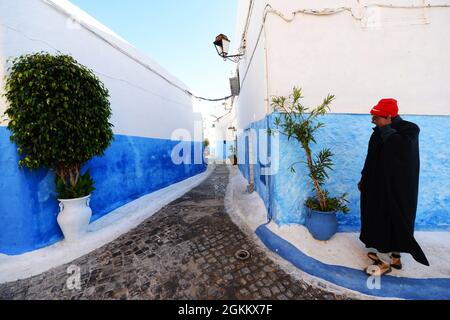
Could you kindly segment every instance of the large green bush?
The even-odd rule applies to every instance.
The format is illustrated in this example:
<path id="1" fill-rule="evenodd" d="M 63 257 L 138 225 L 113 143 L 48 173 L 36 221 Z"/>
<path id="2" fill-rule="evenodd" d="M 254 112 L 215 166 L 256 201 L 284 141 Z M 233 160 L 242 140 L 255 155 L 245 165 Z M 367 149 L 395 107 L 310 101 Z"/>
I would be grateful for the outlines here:
<path id="1" fill-rule="evenodd" d="M 92 182 L 89 174 L 80 179 L 81 166 L 93 157 L 102 155 L 113 139 L 112 125 L 109 121 L 111 114 L 108 91 L 92 71 L 81 65 L 69 55 L 53 55 L 45 53 L 37 53 L 16 58 L 11 61 L 6 80 L 5 94 L 8 104 L 6 114 L 10 119 L 8 127 L 11 132 L 11 141 L 16 143 L 21 157 L 18 165 L 31 169 L 46 167 L 52 169 L 56 173 L 59 198 L 87 196 L 93 189 Z"/>

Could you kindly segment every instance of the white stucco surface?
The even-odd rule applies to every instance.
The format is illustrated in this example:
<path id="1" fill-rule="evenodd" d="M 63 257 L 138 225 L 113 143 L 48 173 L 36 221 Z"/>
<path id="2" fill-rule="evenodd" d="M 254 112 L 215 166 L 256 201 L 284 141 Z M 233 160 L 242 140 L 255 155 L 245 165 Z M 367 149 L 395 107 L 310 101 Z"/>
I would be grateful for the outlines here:
<path id="1" fill-rule="evenodd" d="M 450 115 L 450 92 L 444 84 L 450 82 L 450 35 L 447 31 L 450 27 L 450 1 L 425 0 L 377 1 L 373 0 L 363 1 L 351 0 L 331 1 L 297 0 L 254 1 L 248 30 L 246 54 L 239 64 L 242 89 L 237 105 L 238 122 L 240 127 L 246 127 L 249 123 L 262 119 L 267 111 L 272 96 L 290 94 L 294 85 L 304 89 L 304 105 L 316 106 L 330 93 L 337 96 L 331 111 L 335 113 L 346 113 L 367 114 L 380 99 L 389 97 L 397 98 L 402 114 L 433 115 Z M 239 0 L 236 42 L 242 37 L 250 0 Z M 292 14 L 300 10 L 338 9 L 342 7 L 349 9 L 332 15 Z M 382 5 L 407 6 L 417 6 L 440 5 L 440 7 L 422 8 L 387 8 Z M 270 5 L 273 11 L 268 12 L 265 28 L 261 29 L 266 4 Z"/>
<path id="2" fill-rule="evenodd" d="M 359 241 L 359 233 L 338 233 L 330 241 L 318 241 L 314 239 L 306 228 L 300 225 L 282 226 L 281 227 L 272 222 L 267 227 L 273 232 L 292 244 L 301 251 L 307 255 L 317 260 L 329 265 L 338 265 L 360 270 L 365 268 L 372 262 L 366 257 L 369 250 Z M 414 278 L 418 279 L 437 278 L 450 278 L 450 232 L 417 232 L 415 236 L 428 258 L 430 263 L 429 267 L 420 264 L 415 261 L 410 254 L 402 254 L 402 260 L 403 268 L 401 271 L 393 269 L 391 276 Z M 389 257 L 386 255 L 379 255 L 384 261 L 389 262 Z"/>
<path id="3" fill-rule="evenodd" d="M 94 222 L 89 227 L 88 232 L 82 239 L 72 242 L 62 241 L 48 247 L 18 256 L 9 256 L 0 254 L 0 283 L 8 282 L 23 279 L 37 275 L 59 266 L 69 263 L 107 244 L 136 227 L 159 211 L 161 208 L 182 196 L 203 182 L 214 170 L 214 166 L 209 166 L 206 172 L 140 198 L 122 207 L 115 210 L 106 216 Z"/>
<path id="4" fill-rule="evenodd" d="M 237 167 L 230 167 L 230 181 L 227 196 L 225 199 L 225 205 L 228 211 L 237 214 L 253 232 L 259 227 L 267 222 L 268 216 L 267 210 L 262 200 L 256 192 L 248 193 L 247 191 L 248 181 L 242 176 Z"/>
<path id="5" fill-rule="evenodd" d="M 182 91 L 189 89 L 184 84 L 166 71 L 155 62 L 141 53 L 135 48 L 99 22 L 66 0 L 0 0 L 0 75 L 6 69 L 6 58 L 42 51 L 53 53 L 59 52 L 71 55 L 82 64 L 92 69 L 110 91 L 110 100 L 113 113 L 112 121 L 115 134 L 166 139 L 170 139 L 172 132 L 179 128 L 187 130 L 192 136 L 191 140 L 201 141 L 202 136 L 194 138 L 194 129 L 195 117 L 192 106 L 192 98 Z M 4 114 L 5 106 L 4 101 L 0 99 L 0 114 Z M 0 88 L 4 85 L 3 78 L 0 78 Z M 168 80 L 182 89 L 169 85 Z"/>

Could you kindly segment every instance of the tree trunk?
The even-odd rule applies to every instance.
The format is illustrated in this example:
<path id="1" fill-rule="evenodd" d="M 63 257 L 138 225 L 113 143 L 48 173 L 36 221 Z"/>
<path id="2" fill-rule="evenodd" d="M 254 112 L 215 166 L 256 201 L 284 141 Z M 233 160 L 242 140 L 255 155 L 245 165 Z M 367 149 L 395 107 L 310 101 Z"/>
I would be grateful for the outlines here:
<path id="1" fill-rule="evenodd" d="M 66 184 L 70 184 L 73 188 L 77 185 L 79 178 L 81 169 L 81 165 L 73 165 L 71 166 L 66 166 L 60 167 L 55 170 L 58 177 L 63 180 Z"/>
<path id="2" fill-rule="evenodd" d="M 324 193 L 321 188 L 317 180 L 312 177 L 311 177 L 313 181 L 314 187 L 316 191 L 317 200 L 319 201 L 319 204 L 322 210 L 324 211 L 327 206 L 327 200 Z M 312 153 L 308 146 L 304 146 L 304 148 L 306 152 L 308 166 L 311 174 L 312 175 L 313 162 L 312 159 Z"/>

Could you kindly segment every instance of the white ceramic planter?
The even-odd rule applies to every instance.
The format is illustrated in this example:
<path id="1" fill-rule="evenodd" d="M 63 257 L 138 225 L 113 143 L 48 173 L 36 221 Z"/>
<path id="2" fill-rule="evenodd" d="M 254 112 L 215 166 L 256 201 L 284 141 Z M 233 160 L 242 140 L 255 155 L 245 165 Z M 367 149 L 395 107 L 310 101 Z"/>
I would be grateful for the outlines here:
<path id="1" fill-rule="evenodd" d="M 87 233 L 87 229 L 92 215 L 92 211 L 89 206 L 91 195 L 82 198 L 74 199 L 59 199 L 60 203 L 60 208 L 61 210 L 57 218 L 57 221 L 64 235 L 66 241 L 72 241 L 80 239 L 83 235 Z"/>

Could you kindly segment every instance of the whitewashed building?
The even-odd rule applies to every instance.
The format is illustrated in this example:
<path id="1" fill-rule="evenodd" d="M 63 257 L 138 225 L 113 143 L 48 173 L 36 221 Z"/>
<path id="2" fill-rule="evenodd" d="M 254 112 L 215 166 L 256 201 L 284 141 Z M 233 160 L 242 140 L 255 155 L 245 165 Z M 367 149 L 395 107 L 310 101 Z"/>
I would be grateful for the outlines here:
<path id="1" fill-rule="evenodd" d="M 201 173 L 206 169 L 202 157 L 202 123 L 200 114 L 193 113 L 192 99 L 186 85 L 167 72 L 154 61 L 142 54 L 126 41 L 90 16 L 66 0 L 0 0 L 0 94 L 4 89 L 3 77 L 7 71 L 7 58 L 43 51 L 72 55 L 78 62 L 93 70 L 109 91 L 113 115 L 111 121 L 114 126 L 114 141 L 103 158 L 94 159 L 87 164 L 94 178 L 96 190 L 91 201 L 94 222 L 117 208 L 140 197 L 169 186 Z M 44 169 L 34 173 L 18 169 L 18 157 L 16 148 L 9 140 L 9 132 L 6 128 L 8 120 L 3 118 L 0 124 L 0 250 L 2 254 L 17 255 L 53 244 L 63 237 L 55 219 L 59 210 L 54 191 L 53 174 Z M 180 141 L 180 134 L 187 145 L 187 149 L 198 151 L 185 157 L 193 157 L 179 166 L 171 161 L 172 150 Z M 0 98 L 0 115 L 4 113 L 7 103 Z"/>
<path id="2" fill-rule="evenodd" d="M 366 256 L 358 245 L 357 237 L 360 227 L 360 195 L 356 186 L 360 179 L 369 140 L 372 130 L 370 111 L 382 98 L 394 98 L 398 100 L 401 115 L 404 119 L 417 123 L 421 129 L 421 168 L 419 200 L 415 230 L 435 233 L 437 238 L 446 239 L 450 230 L 450 154 L 449 150 L 450 128 L 450 54 L 450 0 L 265 0 L 239 0 L 237 33 L 232 39 L 237 52 L 243 54 L 238 63 L 237 72 L 240 79 L 240 93 L 235 102 L 236 117 L 231 125 L 238 128 L 238 159 L 241 173 L 255 189 L 265 204 L 272 231 L 285 228 L 288 239 L 297 239 L 303 251 L 295 249 L 263 227 L 257 232 L 267 245 L 293 263 L 298 263 L 303 270 L 353 290 L 368 292 L 364 284 L 352 282 L 351 278 L 362 280 L 362 271 L 353 269 Z M 349 193 L 349 215 L 339 215 L 339 238 L 337 247 L 312 243 L 294 226 L 303 224 L 306 211 L 303 204 L 312 189 L 306 168 L 299 165 L 295 174 L 288 169 L 294 162 L 304 160 L 304 153 L 297 142 L 280 135 L 278 140 L 267 134 L 257 134 L 262 130 L 275 128 L 271 101 L 273 96 L 286 96 L 291 94 L 294 86 L 301 87 L 304 95 L 303 104 L 312 107 L 318 106 L 329 93 L 337 96 L 330 113 L 321 120 L 326 125 L 319 133 L 315 150 L 328 146 L 334 154 L 335 167 L 326 186 L 331 194 Z M 403 297 L 431 296 L 448 297 L 444 290 L 449 281 L 448 277 L 436 281 L 436 287 L 404 287 Z M 392 290 L 401 283 L 394 280 L 381 295 L 395 296 Z M 274 144 L 277 144 L 278 157 L 268 164 L 261 154 L 274 155 Z M 353 258 L 348 250 L 354 250 L 363 256 L 360 260 Z M 410 276 L 423 277 L 420 272 Z M 342 261 L 339 256 L 349 258 Z M 335 268 L 329 265 L 342 265 Z"/>
<path id="3" fill-rule="evenodd" d="M 331 1 L 286 0 L 258 1 L 240 0 L 239 4 L 237 33 L 233 41 L 242 39 L 240 52 L 245 52 L 238 65 L 241 91 L 235 103 L 236 115 L 233 125 L 240 129 L 271 127 L 273 118 L 271 102 L 272 96 L 289 95 L 294 86 L 303 87 L 304 105 L 317 106 L 330 93 L 336 96 L 330 115 L 324 118 L 327 127 L 323 129 L 319 144 L 331 147 L 336 154 L 335 161 L 337 165 L 331 189 L 352 191 L 353 212 L 358 211 L 358 194 L 354 187 L 358 181 L 366 153 L 372 126 L 369 115 L 370 110 L 381 98 L 392 97 L 399 101 L 400 113 L 421 127 L 422 166 L 421 197 L 418 220 L 421 226 L 433 225 L 446 228 L 450 226 L 448 207 L 450 203 L 450 195 L 441 180 L 450 181 L 450 177 L 447 141 L 449 137 L 450 92 L 445 84 L 450 82 L 450 7 L 450 1 L 424 1 L 420 0 L 388 1 L 361 1 L 353 0 Z M 298 193 L 289 183 L 299 183 L 303 178 L 286 172 L 290 162 L 303 155 L 294 143 L 286 144 L 281 140 L 280 172 L 272 178 L 276 181 L 282 175 L 286 175 L 282 194 L 277 202 L 276 185 L 262 184 L 255 178 L 256 187 L 270 205 L 274 218 L 282 222 L 294 222 L 298 216 L 296 205 L 306 195 Z M 346 222 L 357 226 L 358 222 L 351 214 Z M 240 148 L 240 162 L 245 156 L 246 148 Z M 256 162 L 255 177 L 260 175 L 260 166 Z M 247 176 L 249 168 L 241 165 L 242 172 Z M 280 202 L 285 202 L 281 211 Z"/>

